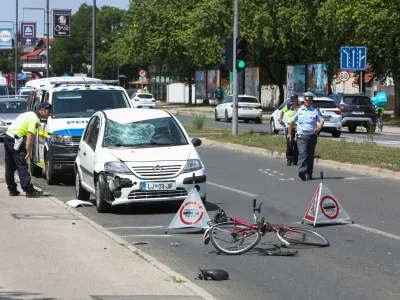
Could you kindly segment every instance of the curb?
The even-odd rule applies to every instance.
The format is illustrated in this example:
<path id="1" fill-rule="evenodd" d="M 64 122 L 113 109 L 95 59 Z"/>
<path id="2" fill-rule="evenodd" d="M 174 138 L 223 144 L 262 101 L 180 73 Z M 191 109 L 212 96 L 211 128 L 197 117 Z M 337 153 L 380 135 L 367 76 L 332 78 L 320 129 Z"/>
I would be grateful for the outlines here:
<path id="1" fill-rule="evenodd" d="M 69 206 L 62 201 L 54 197 L 46 195 L 42 196 L 49 199 L 62 207 L 79 218 L 79 219 L 88 224 L 94 228 L 99 232 L 104 235 L 113 240 L 120 245 L 123 246 L 131 252 L 139 256 L 172 278 L 174 276 L 184 281 L 185 282 L 180 283 L 193 292 L 194 294 L 203 298 L 206 300 L 217 300 L 213 296 L 206 291 L 189 280 L 169 267 L 160 262 L 155 258 L 139 249 L 117 235 L 109 231 L 105 228 L 90 219 L 75 209 Z M 0 170 L 5 171 L 5 168 L 0 164 Z M 36 187 L 34 188 L 41 189 Z"/>
<path id="2" fill-rule="evenodd" d="M 382 169 L 365 166 L 346 163 L 342 163 L 330 160 L 316 159 L 314 163 L 317 166 L 328 167 L 328 168 L 357 173 L 359 174 L 376 176 L 379 177 L 388 178 L 400 181 L 400 172 L 398 172 Z M 206 146 L 223 148 L 235 151 L 245 152 L 246 153 L 258 155 L 283 160 L 287 158 L 285 153 L 256 147 L 252 147 L 229 143 L 224 143 L 215 141 L 207 140 L 206 138 L 202 138 L 202 145 Z"/>

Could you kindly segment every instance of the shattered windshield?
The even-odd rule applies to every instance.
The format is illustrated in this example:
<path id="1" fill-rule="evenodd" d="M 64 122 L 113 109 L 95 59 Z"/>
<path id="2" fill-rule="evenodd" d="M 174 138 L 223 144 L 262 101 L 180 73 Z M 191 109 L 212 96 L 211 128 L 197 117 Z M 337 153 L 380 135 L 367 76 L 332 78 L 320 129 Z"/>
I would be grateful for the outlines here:
<path id="1" fill-rule="evenodd" d="M 52 113 L 52 118 L 63 118 L 86 117 L 91 117 L 96 111 L 103 110 L 130 107 L 127 97 L 122 90 L 71 90 L 67 91 L 61 91 L 53 93 L 53 99 L 52 104 L 53 108 Z"/>
<path id="2" fill-rule="evenodd" d="M 188 142 L 179 126 L 172 117 L 167 117 L 165 118 L 161 118 L 145 120 L 142 121 L 123 124 L 111 120 L 107 120 L 104 138 L 104 147 L 142 147 L 167 146 L 187 145 Z"/>

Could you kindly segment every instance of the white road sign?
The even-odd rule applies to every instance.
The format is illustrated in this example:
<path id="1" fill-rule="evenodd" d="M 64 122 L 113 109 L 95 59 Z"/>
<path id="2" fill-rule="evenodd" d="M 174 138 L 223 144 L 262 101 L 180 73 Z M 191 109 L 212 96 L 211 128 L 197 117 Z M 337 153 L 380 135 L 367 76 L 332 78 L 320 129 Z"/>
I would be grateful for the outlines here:
<path id="1" fill-rule="evenodd" d="M 347 71 L 340 71 L 338 74 L 338 78 L 341 82 L 345 82 L 349 80 L 350 78 L 350 73 Z"/>

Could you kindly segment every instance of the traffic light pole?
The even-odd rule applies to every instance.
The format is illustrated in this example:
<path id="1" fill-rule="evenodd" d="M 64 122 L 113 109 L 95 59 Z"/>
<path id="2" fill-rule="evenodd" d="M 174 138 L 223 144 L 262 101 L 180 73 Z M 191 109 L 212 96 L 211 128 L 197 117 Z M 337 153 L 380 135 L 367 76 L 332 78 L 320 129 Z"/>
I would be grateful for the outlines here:
<path id="1" fill-rule="evenodd" d="M 234 0 L 234 20 L 233 43 L 233 71 L 232 69 L 233 77 L 233 101 L 232 124 L 232 135 L 238 135 L 238 76 L 236 56 L 237 56 L 237 40 L 239 33 L 239 0 Z"/>

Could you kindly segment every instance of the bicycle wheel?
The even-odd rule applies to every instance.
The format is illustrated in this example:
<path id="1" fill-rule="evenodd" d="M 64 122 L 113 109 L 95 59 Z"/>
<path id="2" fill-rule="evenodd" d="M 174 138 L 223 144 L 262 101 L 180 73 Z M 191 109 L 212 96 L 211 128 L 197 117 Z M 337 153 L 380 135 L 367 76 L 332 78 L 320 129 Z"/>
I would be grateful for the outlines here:
<path id="1" fill-rule="evenodd" d="M 277 235 L 279 240 L 287 246 L 292 245 L 299 244 L 313 246 L 325 247 L 329 246 L 329 241 L 324 237 L 320 234 L 314 231 L 308 229 L 302 228 L 291 228 L 285 227 L 287 228 L 282 228 L 277 231 Z"/>
<path id="2" fill-rule="evenodd" d="M 210 229 L 210 239 L 215 248 L 219 251 L 226 254 L 231 255 L 236 255 L 244 253 L 252 249 L 256 245 L 257 245 L 261 238 L 261 235 L 259 231 L 255 230 L 248 226 L 244 225 L 235 224 L 232 222 L 223 222 L 225 223 L 220 223 L 214 226 Z"/>

